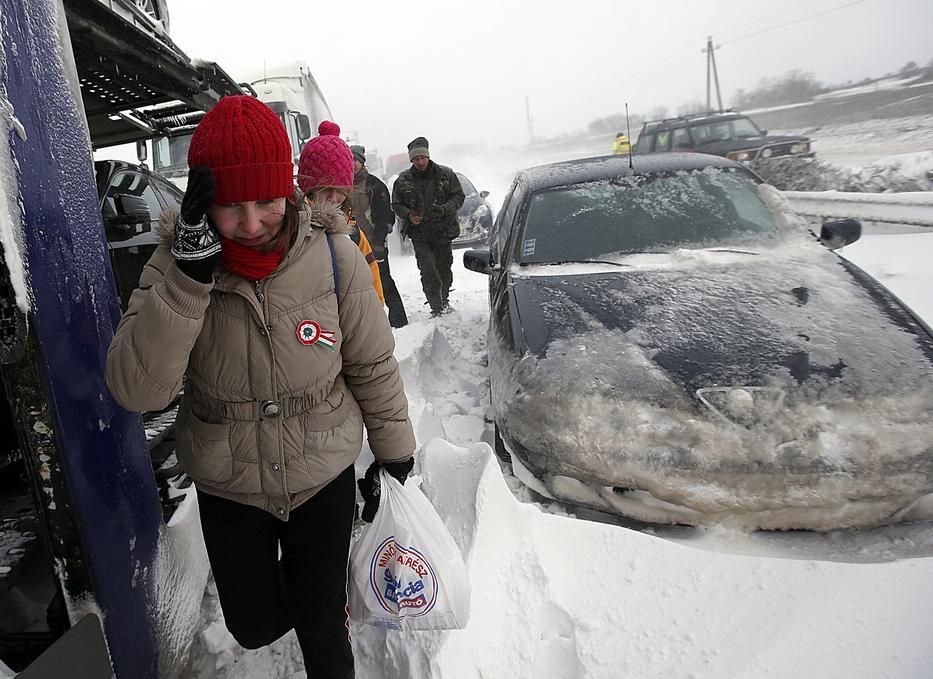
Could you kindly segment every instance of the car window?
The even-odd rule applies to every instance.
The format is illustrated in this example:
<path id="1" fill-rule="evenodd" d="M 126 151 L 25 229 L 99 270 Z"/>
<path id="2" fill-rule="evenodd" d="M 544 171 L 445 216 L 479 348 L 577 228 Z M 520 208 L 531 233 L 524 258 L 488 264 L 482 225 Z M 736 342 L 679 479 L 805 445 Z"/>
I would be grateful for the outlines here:
<path id="1" fill-rule="evenodd" d="M 745 118 L 739 118 L 732 121 L 733 135 L 737 138 L 762 136 L 761 130 L 749 119 Z"/>
<path id="2" fill-rule="evenodd" d="M 152 142 L 153 170 L 158 173 L 168 176 L 185 176 L 187 172 L 187 155 L 192 137 L 191 133 L 173 137 L 158 137 Z"/>
<path id="3" fill-rule="evenodd" d="M 173 184 L 157 177 L 150 177 L 150 184 L 157 192 L 165 209 L 171 209 L 180 210 L 180 206 L 183 193 Z"/>
<path id="4" fill-rule="evenodd" d="M 687 127 L 680 127 L 682 128 L 677 128 L 673 131 L 672 140 L 672 146 L 673 150 L 684 149 L 688 149 L 692 146 L 689 133 Z"/>
<path id="5" fill-rule="evenodd" d="M 634 151 L 637 153 L 650 153 L 652 149 L 655 135 L 652 133 L 647 133 L 643 132 L 639 137 L 636 143 Z"/>
<path id="6" fill-rule="evenodd" d="M 515 215 L 518 203 L 517 194 L 517 185 L 513 185 L 513 187 L 506 199 L 495 223 L 494 228 L 494 232 L 491 237 L 493 261 L 497 262 L 502 262 L 507 248 L 508 241 Z"/>
<path id="7" fill-rule="evenodd" d="M 158 237 L 153 227 L 157 224 L 164 207 L 152 185 L 154 180 L 142 172 L 129 170 L 118 172 L 112 177 L 102 204 L 102 213 L 106 221 L 107 216 L 117 214 L 116 203 L 120 196 L 127 195 L 143 198 L 149 207 L 151 222 L 129 226 L 136 231 L 131 237 L 122 229 L 105 225 L 107 237 L 111 244 L 110 250 L 111 264 L 115 282 L 122 309 L 126 309 L 130 296 L 138 285 L 141 272 L 158 244 Z M 171 189 L 165 189 L 167 194 Z"/>
<path id="8" fill-rule="evenodd" d="M 143 198 L 149 207 L 151 220 L 150 224 L 140 226 L 137 231 L 148 231 L 153 223 L 157 222 L 161 214 L 163 207 L 156 192 L 152 188 L 148 175 L 139 172 L 129 171 L 122 171 L 116 173 L 111 179 L 104 198 L 102 209 L 102 213 L 106 215 L 114 215 L 118 214 L 116 202 L 120 196 L 125 195 Z"/>
<path id="9" fill-rule="evenodd" d="M 459 180 L 465 196 L 468 196 L 477 193 L 477 191 L 471 182 L 462 174 L 456 173 Z"/>
<path id="10" fill-rule="evenodd" d="M 725 141 L 737 138 L 744 138 L 761 136 L 761 132 L 748 118 L 739 118 L 735 119 L 695 124 L 691 127 L 695 140 L 698 144 L 721 141 Z"/>
<path id="11" fill-rule="evenodd" d="M 669 151 L 671 135 L 671 130 L 665 130 L 657 133 L 656 143 L 654 149 L 657 152 Z"/>
<path id="12" fill-rule="evenodd" d="M 515 247 L 516 256 L 522 264 L 599 258 L 611 253 L 662 252 L 678 248 L 707 247 L 767 239 L 778 233 L 775 219 L 759 197 L 757 183 L 750 176 L 731 170 L 706 169 L 698 171 L 628 177 L 618 180 L 605 180 L 552 189 L 534 195 L 526 212 L 522 233 Z"/>

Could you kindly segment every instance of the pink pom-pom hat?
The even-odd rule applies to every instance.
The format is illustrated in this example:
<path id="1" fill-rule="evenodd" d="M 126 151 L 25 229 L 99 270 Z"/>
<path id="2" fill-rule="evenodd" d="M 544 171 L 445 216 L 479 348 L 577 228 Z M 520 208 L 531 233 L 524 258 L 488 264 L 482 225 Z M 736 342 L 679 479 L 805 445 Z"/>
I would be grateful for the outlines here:
<path id="1" fill-rule="evenodd" d="M 319 136 L 309 139 L 301 153 L 299 162 L 298 183 L 303 192 L 326 187 L 332 187 L 348 191 L 352 189 L 354 176 L 354 165 L 352 152 L 346 142 L 339 137 L 340 129 L 337 124 L 325 120 L 318 127 Z"/>

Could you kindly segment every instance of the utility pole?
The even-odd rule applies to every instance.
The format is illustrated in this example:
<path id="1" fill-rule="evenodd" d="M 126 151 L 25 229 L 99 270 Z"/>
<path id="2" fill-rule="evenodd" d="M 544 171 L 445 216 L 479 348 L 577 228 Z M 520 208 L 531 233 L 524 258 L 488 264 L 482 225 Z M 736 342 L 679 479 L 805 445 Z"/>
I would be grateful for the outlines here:
<path id="1" fill-rule="evenodd" d="M 715 51 L 721 45 L 713 45 L 712 36 L 708 36 L 706 48 L 702 49 L 701 53 L 707 53 L 707 97 L 706 102 L 707 110 L 712 110 L 711 103 L 711 72 L 715 83 L 718 106 L 718 110 L 722 113 L 723 107 L 717 69 L 715 59 Z"/>
<path id="2" fill-rule="evenodd" d="M 526 112 L 526 118 L 528 131 L 529 141 L 529 145 L 533 143 L 534 138 L 533 129 L 533 120 L 531 115 L 530 108 L 529 97 L 525 96 Z"/>

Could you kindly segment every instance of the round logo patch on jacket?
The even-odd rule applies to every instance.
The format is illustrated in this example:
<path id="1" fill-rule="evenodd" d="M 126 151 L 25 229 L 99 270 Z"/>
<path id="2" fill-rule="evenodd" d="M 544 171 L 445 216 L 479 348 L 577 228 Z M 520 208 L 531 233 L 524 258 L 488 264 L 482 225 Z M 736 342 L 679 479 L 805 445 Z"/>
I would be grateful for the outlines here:
<path id="1" fill-rule="evenodd" d="M 396 543 L 393 535 L 383 541 L 374 552 L 370 570 L 370 584 L 378 602 L 388 613 L 397 613 L 402 617 L 406 615 L 422 615 L 430 611 L 436 603 L 438 590 L 434 569 L 422 553 L 413 547 L 405 547 Z"/>
<path id="2" fill-rule="evenodd" d="M 300 342 L 305 345 L 311 345 L 317 343 L 321 344 L 332 350 L 334 349 L 336 341 L 336 331 L 323 329 L 318 323 L 312 320 L 303 320 L 298 324 L 297 331 L 297 335 Z"/>

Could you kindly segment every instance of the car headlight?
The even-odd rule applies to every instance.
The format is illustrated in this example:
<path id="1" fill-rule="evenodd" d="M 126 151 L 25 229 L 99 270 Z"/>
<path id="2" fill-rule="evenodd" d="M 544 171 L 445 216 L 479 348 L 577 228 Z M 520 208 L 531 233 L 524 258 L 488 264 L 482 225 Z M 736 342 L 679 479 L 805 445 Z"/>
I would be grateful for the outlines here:
<path id="1" fill-rule="evenodd" d="M 763 158 L 767 158 L 771 157 L 772 153 L 772 151 L 770 148 L 766 148 L 761 151 L 761 155 Z"/>
<path id="2" fill-rule="evenodd" d="M 793 154 L 797 154 L 801 152 L 801 145 L 799 144 L 792 144 L 790 148 L 790 153 Z"/>
<path id="3" fill-rule="evenodd" d="M 727 155 L 728 159 L 736 161 L 746 161 L 752 159 L 754 153 L 750 151 L 740 151 L 738 152 L 732 152 Z"/>

